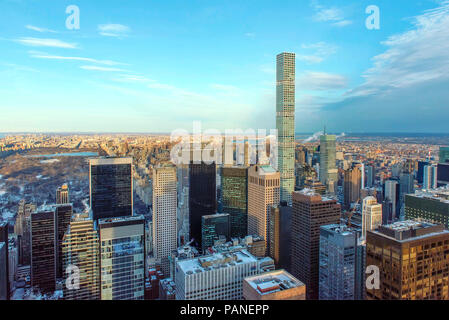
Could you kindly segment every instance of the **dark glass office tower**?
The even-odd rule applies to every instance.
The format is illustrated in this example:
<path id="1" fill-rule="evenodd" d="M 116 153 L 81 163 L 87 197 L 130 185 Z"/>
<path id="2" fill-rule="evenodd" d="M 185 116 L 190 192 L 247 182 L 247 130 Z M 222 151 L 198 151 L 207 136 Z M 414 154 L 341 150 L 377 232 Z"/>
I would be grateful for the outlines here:
<path id="1" fill-rule="evenodd" d="M 248 217 L 248 208 L 247 206 L 248 194 L 247 190 L 248 186 L 248 171 L 246 167 L 223 167 L 221 170 L 222 179 L 221 183 L 223 212 L 230 214 L 231 226 L 231 237 L 244 237 L 247 235 Z"/>
<path id="2" fill-rule="evenodd" d="M 38 212 L 31 214 L 31 284 L 33 287 L 37 287 L 44 293 L 49 293 L 55 290 L 55 237 L 55 211 L 53 209 L 48 211 Z"/>
<path id="3" fill-rule="evenodd" d="M 418 184 L 422 184 L 423 183 L 424 173 L 424 167 L 430 164 L 426 161 L 419 161 L 418 163 L 417 180 Z"/>
<path id="4" fill-rule="evenodd" d="M 194 240 L 193 244 L 197 247 L 200 247 L 202 242 L 201 235 L 201 218 L 205 215 L 211 215 L 216 213 L 216 167 L 215 163 L 209 164 L 202 162 L 198 164 L 191 162 L 189 166 L 189 179 L 190 183 L 189 198 L 189 210 L 190 238 Z"/>
<path id="5" fill-rule="evenodd" d="M 132 158 L 100 158 L 96 159 L 90 159 L 89 163 L 90 187 L 90 204 L 94 220 L 101 218 L 131 216 L 133 212 L 133 192 L 132 169 Z"/>
<path id="6" fill-rule="evenodd" d="M 228 241 L 230 237 L 230 214 L 216 214 L 212 215 L 202 216 L 202 249 L 205 250 L 210 247 L 214 246 L 214 241 L 219 239 L 220 236 L 224 236 Z"/>
<path id="7" fill-rule="evenodd" d="M 2 243 L 4 244 L 5 256 L 5 266 L 0 265 L 1 268 L 5 267 L 6 283 L 6 292 L 5 294 L 6 300 L 10 300 L 10 293 L 9 272 L 9 265 L 8 244 L 8 234 L 9 234 L 8 230 L 9 226 L 7 222 L 0 222 L 0 244 Z"/>
<path id="8" fill-rule="evenodd" d="M 64 235 L 66 232 L 70 223 L 73 211 L 72 204 L 63 204 L 59 205 L 56 205 L 55 209 L 56 221 L 56 229 L 55 233 L 56 239 L 56 274 L 57 278 L 63 278 L 64 272 L 62 265 L 63 262 L 62 245 Z"/>

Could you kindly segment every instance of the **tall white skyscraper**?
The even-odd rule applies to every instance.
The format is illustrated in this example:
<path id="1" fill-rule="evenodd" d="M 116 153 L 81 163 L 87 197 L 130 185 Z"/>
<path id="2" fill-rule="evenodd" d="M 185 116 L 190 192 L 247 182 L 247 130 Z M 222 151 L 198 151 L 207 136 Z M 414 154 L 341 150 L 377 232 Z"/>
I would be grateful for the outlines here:
<path id="1" fill-rule="evenodd" d="M 166 276 L 170 276 L 170 264 L 168 258 L 173 250 L 177 249 L 177 195 L 176 172 L 176 167 L 169 165 L 164 166 L 158 166 L 153 169 L 153 233 L 154 255 L 156 259 L 161 265 L 162 270 Z"/>
<path id="2" fill-rule="evenodd" d="M 286 201 L 291 204 L 291 195 L 294 190 L 295 178 L 294 172 L 295 150 L 295 59 L 295 54 L 285 52 L 277 55 L 276 80 L 276 127 L 278 131 L 278 169 L 280 172 L 280 196 L 282 201 Z"/>
<path id="3" fill-rule="evenodd" d="M 366 239 L 366 231 L 370 231 L 375 229 L 382 224 L 382 205 L 378 203 L 376 199 L 372 196 L 369 196 L 363 199 L 362 210 L 362 235 L 363 239 Z"/>

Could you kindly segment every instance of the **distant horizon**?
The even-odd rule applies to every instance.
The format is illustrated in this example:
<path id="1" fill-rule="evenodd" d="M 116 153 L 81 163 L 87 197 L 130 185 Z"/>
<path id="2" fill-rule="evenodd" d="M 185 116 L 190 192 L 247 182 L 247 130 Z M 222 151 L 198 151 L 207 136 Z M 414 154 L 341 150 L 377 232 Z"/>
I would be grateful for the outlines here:
<path id="1" fill-rule="evenodd" d="M 133 135 L 171 135 L 171 132 L 128 132 L 124 131 L 122 132 L 118 131 L 114 132 L 100 131 L 88 131 L 84 132 L 68 131 L 26 131 L 22 132 L 16 131 L 18 132 L 0 132 L 0 135 L 16 134 L 38 134 L 61 135 L 93 135 L 97 134 L 104 135 L 109 134 L 126 135 L 124 134 Z M 326 132 L 326 134 L 339 135 L 344 134 L 344 136 L 353 135 L 389 135 L 387 134 L 396 135 L 449 135 L 449 132 L 408 132 L 404 131 L 390 132 L 386 131 L 384 132 Z M 321 130 L 316 132 L 295 132 L 295 136 L 298 135 L 312 135 L 317 134 L 322 132 Z"/>

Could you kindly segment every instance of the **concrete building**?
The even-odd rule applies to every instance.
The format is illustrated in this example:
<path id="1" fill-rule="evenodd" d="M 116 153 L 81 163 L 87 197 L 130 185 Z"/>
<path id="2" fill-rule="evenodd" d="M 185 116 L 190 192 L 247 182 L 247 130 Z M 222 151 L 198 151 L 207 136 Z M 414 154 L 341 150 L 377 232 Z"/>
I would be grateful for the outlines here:
<path id="1" fill-rule="evenodd" d="M 305 300 L 306 287 L 303 283 L 284 270 L 275 270 L 258 275 L 246 277 L 243 282 L 243 296 L 244 300 Z"/>
<path id="2" fill-rule="evenodd" d="M 295 61 L 295 54 L 285 52 L 277 55 L 276 60 L 276 128 L 278 131 L 277 143 L 278 141 L 278 169 L 280 173 L 280 199 L 291 204 L 291 194 L 294 190 L 295 180 L 294 172 L 295 152 Z"/>
<path id="3" fill-rule="evenodd" d="M 341 208 L 335 199 L 323 197 L 309 189 L 293 192 L 292 219 L 292 225 L 291 229 L 292 239 L 291 243 L 292 249 L 292 274 L 306 285 L 306 289 L 307 299 L 318 299 L 319 275 L 319 255 L 320 227 L 324 225 L 333 224 L 337 224 L 340 222 Z"/>
<path id="4" fill-rule="evenodd" d="M 382 224 L 382 204 L 378 204 L 376 198 L 370 196 L 363 199 L 362 206 L 362 237 L 366 240 L 366 230 L 375 230 L 378 226 Z"/>
<path id="5" fill-rule="evenodd" d="M 176 274 L 175 278 L 176 288 L 176 300 L 241 300 L 243 297 L 243 278 L 258 274 L 259 272 L 257 259 L 246 250 L 242 250 L 229 253 L 218 253 L 197 258 L 178 261 L 176 265 Z"/>
<path id="6" fill-rule="evenodd" d="M 360 200 L 360 191 L 362 187 L 362 167 L 360 163 L 353 163 L 349 169 L 344 171 L 344 205 L 346 209 L 350 209 L 351 204 L 355 203 Z"/>
<path id="7" fill-rule="evenodd" d="M 4 253 L 3 260 L 0 256 L 0 268 L 4 270 L 4 276 L 5 286 L 4 290 L 5 298 L 4 300 L 10 300 L 11 284 L 9 274 L 10 270 L 9 265 L 9 224 L 6 222 L 0 222 L 0 245 L 3 244 L 4 246 Z M 2 288 L 0 288 L 0 301 L 2 299 Z M 3 282 L 3 273 L 0 277 L 0 282 Z M 0 283 L 0 287 L 4 285 Z"/>
<path id="8" fill-rule="evenodd" d="M 445 225 L 446 228 L 449 228 L 449 188 L 437 188 L 439 189 L 427 190 L 418 190 L 413 194 L 405 195 L 405 219 L 419 219 L 431 222 Z"/>
<path id="9" fill-rule="evenodd" d="M 270 236 L 269 251 L 270 255 L 274 260 L 276 267 L 279 269 L 291 270 L 291 223 L 292 207 L 285 202 L 281 202 L 281 205 L 270 207 L 269 230 Z"/>
<path id="10" fill-rule="evenodd" d="M 320 181 L 326 186 L 327 192 L 332 193 L 332 194 L 336 192 L 338 181 L 338 170 L 336 166 L 336 135 L 328 135 L 326 133 L 320 136 L 320 164 L 319 169 Z"/>
<path id="11" fill-rule="evenodd" d="M 65 184 L 63 185 L 57 189 L 56 194 L 56 204 L 69 204 L 70 202 L 69 193 L 69 189 L 67 184 Z"/>
<path id="12" fill-rule="evenodd" d="M 64 235 L 67 230 L 71 220 L 73 212 L 73 208 L 72 204 L 59 204 L 55 206 L 55 234 L 56 240 L 55 246 L 56 250 L 55 254 L 56 268 L 56 278 L 62 278 L 64 273 L 63 266 L 63 261 L 62 244 Z"/>
<path id="13" fill-rule="evenodd" d="M 264 238 L 266 248 L 269 243 L 269 226 L 268 222 L 271 206 L 280 204 L 280 173 L 275 170 L 270 166 L 264 165 L 256 165 L 249 168 L 248 179 L 248 234 L 257 235 Z"/>
<path id="14" fill-rule="evenodd" d="M 0 300 L 9 300 L 8 283 L 8 272 L 7 274 L 8 267 L 7 269 L 8 260 L 6 254 L 7 250 L 7 246 L 4 242 L 0 242 Z"/>
<path id="15" fill-rule="evenodd" d="M 172 166 L 159 166 L 153 169 L 153 225 L 152 223 L 153 231 L 154 258 L 160 263 L 162 271 L 166 276 L 170 276 L 170 268 L 169 257 L 172 251 L 177 249 L 177 199 L 176 176 L 176 167 Z"/>
<path id="16" fill-rule="evenodd" d="M 62 245 L 63 268 L 65 272 L 71 266 L 76 266 L 79 271 L 79 289 L 71 289 L 64 285 L 63 288 L 63 296 L 65 300 L 100 300 L 100 264 L 99 237 L 97 232 L 94 227 L 94 223 L 92 219 L 82 215 L 77 215 L 73 217 L 63 238 Z M 64 282 L 66 282 L 68 277 L 72 274 L 64 272 Z"/>
<path id="17" fill-rule="evenodd" d="M 30 265 L 31 261 L 31 213 L 36 210 L 36 205 L 31 203 L 26 203 L 25 200 L 21 200 L 19 203 L 18 209 L 16 217 L 16 221 L 14 227 L 14 232 L 18 238 L 19 260 L 19 264 L 24 265 Z"/>
<path id="18" fill-rule="evenodd" d="M 144 300 L 145 270 L 145 234 L 144 225 L 145 221 L 143 216 L 132 216 L 130 217 L 124 217 L 106 218 L 98 220 L 98 228 L 100 239 L 100 284 L 101 300 Z"/>
<path id="19" fill-rule="evenodd" d="M 367 232 L 366 247 L 366 265 L 378 266 L 380 274 L 380 288 L 367 288 L 366 293 L 368 300 L 449 300 L 449 257 L 447 253 L 449 242 L 449 231 L 444 229 L 444 226 L 425 222 L 408 220 L 381 226 L 376 230 Z"/>
<path id="20" fill-rule="evenodd" d="M 133 213 L 133 171 L 132 158 L 99 158 L 95 159 L 89 159 L 90 203 L 90 207 L 93 213 L 93 219 L 96 220 L 101 218 L 131 216 Z"/>

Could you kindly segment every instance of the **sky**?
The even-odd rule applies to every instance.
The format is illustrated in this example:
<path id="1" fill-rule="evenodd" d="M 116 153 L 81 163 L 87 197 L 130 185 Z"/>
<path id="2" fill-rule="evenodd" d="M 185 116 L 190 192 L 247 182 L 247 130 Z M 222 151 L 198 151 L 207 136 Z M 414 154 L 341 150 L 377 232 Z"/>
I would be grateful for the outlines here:
<path id="1" fill-rule="evenodd" d="M 449 133 L 449 0 L 356 0 L 301 0 L 283 1 L 247 0 L 243 1 L 205 0 L 127 1 L 113 0 L 0 0 L 0 132 L 170 132 L 176 129 L 192 130 L 193 121 L 200 121 L 203 129 L 275 129 L 275 63 L 277 53 L 296 52 L 296 132 L 317 132 L 325 126 L 329 132 L 414 132 Z M 368 29 L 366 8 L 371 5 L 379 7 L 379 29 Z M 72 14 L 65 11 L 70 4 L 79 7 L 79 29 L 67 28 L 66 21 Z"/>

